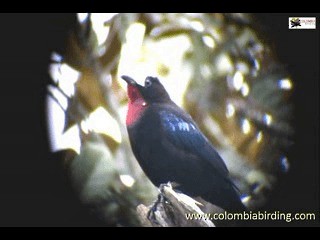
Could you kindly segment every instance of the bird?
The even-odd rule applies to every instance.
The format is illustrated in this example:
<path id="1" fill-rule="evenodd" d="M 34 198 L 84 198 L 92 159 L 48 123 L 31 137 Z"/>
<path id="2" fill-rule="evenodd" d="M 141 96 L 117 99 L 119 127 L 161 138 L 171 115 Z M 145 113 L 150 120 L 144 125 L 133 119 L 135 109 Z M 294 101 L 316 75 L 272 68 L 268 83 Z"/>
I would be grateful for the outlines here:
<path id="1" fill-rule="evenodd" d="M 175 189 L 191 197 L 198 197 L 227 211 L 232 212 L 238 212 L 246 210 L 246 206 L 242 203 L 238 189 L 231 179 L 229 172 L 225 163 L 206 136 L 202 132 L 192 117 L 175 103 L 171 99 L 168 93 L 157 77 L 147 76 L 143 85 L 138 84 L 134 79 L 123 74 L 121 78 L 127 82 L 128 108 L 126 118 L 126 126 L 132 151 L 139 164 L 146 175 L 154 185 L 158 187 L 169 182 L 174 183 Z"/>

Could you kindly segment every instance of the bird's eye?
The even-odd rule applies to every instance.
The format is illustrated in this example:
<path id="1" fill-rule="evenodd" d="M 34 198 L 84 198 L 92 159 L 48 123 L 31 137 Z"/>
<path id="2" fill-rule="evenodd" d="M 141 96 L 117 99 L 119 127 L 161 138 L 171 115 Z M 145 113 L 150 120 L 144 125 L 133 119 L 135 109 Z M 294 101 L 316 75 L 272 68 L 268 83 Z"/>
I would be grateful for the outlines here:
<path id="1" fill-rule="evenodd" d="M 145 82 L 145 87 L 149 87 L 153 84 L 152 83 L 150 79 L 146 79 Z"/>

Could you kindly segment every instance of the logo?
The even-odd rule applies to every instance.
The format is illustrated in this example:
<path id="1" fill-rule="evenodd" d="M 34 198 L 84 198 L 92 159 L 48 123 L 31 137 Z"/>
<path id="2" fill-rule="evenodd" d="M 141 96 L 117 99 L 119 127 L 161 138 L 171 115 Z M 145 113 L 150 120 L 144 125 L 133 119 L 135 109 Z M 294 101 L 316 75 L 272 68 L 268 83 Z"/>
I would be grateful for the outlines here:
<path id="1" fill-rule="evenodd" d="M 291 26 L 291 28 L 301 26 L 301 20 L 298 18 L 293 18 L 290 20 Z"/>
<path id="2" fill-rule="evenodd" d="M 289 29 L 316 29 L 316 17 L 289 17 Z"/>

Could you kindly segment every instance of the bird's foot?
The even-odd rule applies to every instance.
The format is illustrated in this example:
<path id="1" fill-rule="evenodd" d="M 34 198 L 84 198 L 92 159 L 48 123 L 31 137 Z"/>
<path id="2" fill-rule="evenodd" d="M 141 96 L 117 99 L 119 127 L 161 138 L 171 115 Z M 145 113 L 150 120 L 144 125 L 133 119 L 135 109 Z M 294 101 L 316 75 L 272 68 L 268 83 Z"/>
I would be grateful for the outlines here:
<path id="1" fill-rule="evenodd" d="M 165 196 L 164 195 L 164 187 L 168 187 L 172 188 L 173 187 L 171 183 L 172 182 L 167 182 L 169 183 L 161 184 L 160 184 L 159 188 L 159 192 L 157 200 L 155 202 L 148 212 L 147 216 L 148 220 L 155 224 L 160 225 L 157 219 L 156 218 L 156 211 L 158 211 L 158 208 L 159 204 L 167 203 L 168 202 Z"/>
<path id="2" fill-rule="evenodd" d="M 162 193 L 163 192 L 160 192 L 157 199 L 148 212 L 147 217 L 149 221 L 157 225 L 161 225 L 160 224 L 156 218 L 156 211 L 158 210 L 158 206 L 159 204 L 164 202 L 164 197 Z"/>

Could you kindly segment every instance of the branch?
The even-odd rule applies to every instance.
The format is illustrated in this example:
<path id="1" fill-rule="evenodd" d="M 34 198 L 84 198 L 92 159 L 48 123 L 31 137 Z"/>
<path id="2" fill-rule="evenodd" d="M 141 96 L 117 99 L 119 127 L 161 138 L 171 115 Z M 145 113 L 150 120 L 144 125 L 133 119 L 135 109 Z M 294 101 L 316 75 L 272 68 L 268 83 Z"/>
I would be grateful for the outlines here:
<path id="1" fill-rule="evenodd" d="M 187 214 L 203 214 L 202 210 L 196 205 L 202 204 L 187 196 L 183 194 L 175 192 L 172 188 L 170 184 L 165 184 L 159 188 L 160 190 L 160 195 L 162 200 L 158 201 L 156 204 L 148 207 L 142 204 L 137 207 L 137 214 L 142 226 L 147 227 L 216 227 L 210 220 L 200 219 L 202 220 L 188 220 L 186 217 Z M 153 213 L 153 218 L 148 217 L 150 210 L 151 216 Z M 153 209 L 157 206 L 155 210 Z"/>

